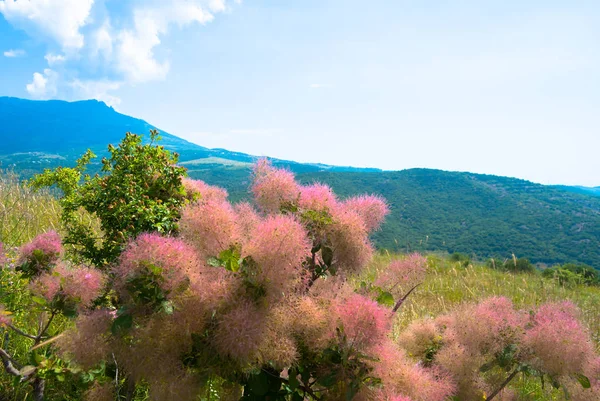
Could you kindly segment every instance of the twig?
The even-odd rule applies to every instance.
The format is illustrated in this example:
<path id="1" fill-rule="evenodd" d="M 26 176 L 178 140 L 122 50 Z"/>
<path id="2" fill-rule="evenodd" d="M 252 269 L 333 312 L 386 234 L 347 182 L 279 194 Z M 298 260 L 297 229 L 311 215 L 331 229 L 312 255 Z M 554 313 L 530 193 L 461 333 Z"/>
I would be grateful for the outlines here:
<path id="1" fill-rule="evenodd" d="M 485 401 L 490 401 L 504 389 L 515 376 L 519 373 L 519 369 L 515 369 L 508 377 L 500 386 L 497 390 L 496 390 L 488 397 L 487 397 Z"/>
<path id="2" fill-rule="evenodd" d="M 32 351 L 39 348 L 54 342 L 64 336 L 65 333 L 61 333 L 47 340 L 37 344 L 33 346 L 30 350 L 31 351 Z"/>
<path id="3" fill-rule="evenodd" d="M 13 359 L 4 349 L 0 348 L 0 359 L 2 359 L 3 364 L 6 371 L 8 373 L 15 376 L 20 376 L 20 371 L 14 366 L 18 364 Z"/>
<path id="4" fill-rule="evenodd" d="M 395 313 L 401 307 L 404 302 L 408 297 L 417 287 L 421 285 L 421 283 L 420 283 L 418 284 L 417 284 L 408 291 L 395 305 L 392 311 L 393 312 Z"/>
<path id="5" fill-rule="evenodd" d="M 8 324 L 7 326 L 18 334 L 22 336 L 26 337 L 33 340 L 36 340 L 37 337 L 33 335 L 26 333 L 23 331 L 17 328 L 11 324 Z"/>

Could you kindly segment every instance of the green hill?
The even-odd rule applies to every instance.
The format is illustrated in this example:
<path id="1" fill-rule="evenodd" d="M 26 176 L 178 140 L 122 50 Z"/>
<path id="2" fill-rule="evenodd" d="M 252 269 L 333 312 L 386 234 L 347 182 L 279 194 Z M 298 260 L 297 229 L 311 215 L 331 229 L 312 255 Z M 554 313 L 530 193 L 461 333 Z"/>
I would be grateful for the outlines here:
<path id="1" fill-rule="evenodd" d="M 302 182 L 319 181 L 330 184 L 341 197 L 364 192 L 381 194 L 390 202 L 392 213 L 383 227 L 374 237 L 377 245 L 393 250 L 407 250 L 461 252 L 482 257 L 509 258 L 513 254 L 541 263 L 583 262 L 600 269 L 600 198 L 576 187 L 551 187 L 511 178 L 423 169 L 415 169 L 392 172 L 315 164 L 304 164 L 274 159 L 274 164 L 290 168 Z M 5 97 L 0 99 L 0 161 L 2 168 L 11 167 L 26 177 L 47 167 L 70 164 L 88 148 L 103 156 L 107 143 L 117 143 L 127 131 L 143 133 L 154 127 L 144 121 L 120 114 L 98 101 L 67 102 L 57 101 L 30 101 Z M 181 164 L 187 167 L 190 175 L 227 188 L 235 201 L 247 196 L 251 163 L 257 158 L 246 154 L 202 147 L 163 132 L 163 146 L 180 153 Z"/>

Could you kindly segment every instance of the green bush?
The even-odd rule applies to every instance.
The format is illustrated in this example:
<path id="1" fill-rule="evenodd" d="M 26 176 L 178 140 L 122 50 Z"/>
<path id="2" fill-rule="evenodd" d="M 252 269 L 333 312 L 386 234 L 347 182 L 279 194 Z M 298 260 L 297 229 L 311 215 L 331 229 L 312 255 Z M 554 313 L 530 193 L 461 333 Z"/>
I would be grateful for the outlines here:
<path id="1" fill-rule="evenodd" d="M 177 231 L 177 222 L 181 207 L 185 201 L 185 192 L 182 185 L 182 178 L 185 174 L 185 168 L 177 166 L 178 156 L 155 144 L 160 138 L 156 130 L 151 130 L 150 134 L 151 140 L 149 144 L 142 144 L 142 136 L 128 133 L 117 147 L 109 145 L 110 158 L 103 158 L 102 174 L 92 177 L 83 174 L 94 155 L 89 149 L 77 162 L 76 168 L 60 167 L 54 170 L 48 170 L 32 179 L 33 188 L 57 186 L 63 193 L 60 203 L 62 210 L 62 221 L 67 233 L 63 243 L 77 247 L 81 256 L 97 266 L 103 266 L 115 260 L 127 240 L 143 232 L 156 231 L 167 234 Z M 102 234 L 100 238 L 77 218 L 80 208 L 99 218 Z"/>

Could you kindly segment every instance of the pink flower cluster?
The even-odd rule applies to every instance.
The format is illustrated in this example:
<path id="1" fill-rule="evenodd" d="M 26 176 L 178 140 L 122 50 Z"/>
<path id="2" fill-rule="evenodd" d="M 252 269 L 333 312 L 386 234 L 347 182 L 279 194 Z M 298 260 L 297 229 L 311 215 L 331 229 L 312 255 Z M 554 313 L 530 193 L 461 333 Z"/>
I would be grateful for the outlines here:
<path id="1" fill-rule="evenodd" d="M 166 293 L 172 293 L 184 288 L 195 273 L 197 265 L 196 251 L 180 239 L 165 237 L 155 233 L 145 233 L 129 243 L 123 253 L 114 269 L 116 288 L 120 295 L 127 298 L 127 285 L 131 280 L 140 276 L 149 274 L 149 266 L 158 268 L 162 277 L 161 288 Z"/>
<path id="2" fill-rule="evenodd" d="M 594 355 L 594 347 L 588 331 L 579 321 L 580 313 L 576 306 L 571 301 L 565 301 L 558 303 L 551 303 L 540 306 L 531 321 L 532 327 L 527 330 L 523 340 L 524 346 L 529 349 L 531 363 L 536 367 L 553 375 L 558 376 L 583 372 L 590 356 Z"/>
<path id="3" fill-rule="evenodd" d="M 231 205 L 227 202 L 223 202 L 215 200 L 207 200 L 207 201 L 189 205 L 182 211 L 180 226 L 183 237 L 191 243 L 193 243 L 202 256 L 206 258 L 218 256 L 224 250 L 228 249 L 237 239 L 239 235 L 239 231 L 236 219 L 236 215 Z"/>
<path id="4" fill-rule="evenodd" d="M 345 336 L 350 346 L 356 349 L 363 350 L 368 349 L 380 343 L 385 339 L 390 327 L 392 315 L 390 310 L 381 306 L 376 302 L 368 298 L 358 294 L 354 294 L 336 306 L 335 312 L 340 322 Z"/>
<path id="5" fill-rule="evenodd" d="M 49 302 L 53 302 L 59 295 L 77 304 L 82 308 L 89 307 L 93 301 L 100 295 L 104 287 L 106 281 L 104 276 L 96 269 L 84 266 L 74 267 L 70 267 L 61 262 L 50 272 L 44 273 L 31 283 L 31 287 L 33 292 L 45 298 Z"/>
<path id="6" fill-rule="evenodd" d="M 284 202 L 291 202 L 296 201 L 300 193 L 300 189 L 294 178 L 293 174 L 286 170 L 274 168 L 268 159 L 260 159 L 254 167 L 254 178 L 251 190 L 258 205 L 264 212 L 271 213 L 275 213 L 279 212 L 281 207 Z"/>
<path id="7" fill-rule="evenodd" d="M 251 239 L 243 245 L 243 256 L 250 256 L 256 264 L 256 269 L 249 272 L 255 276 L 255 280 L 267 289 L 267 295 L 277 298 L 290 293 L 301 283 L 303 273 L 302 263 L 309 254 L 310 246 L 305 229 L 292 217 L 283 215 L 269 216 L 257 225 Z"/>
<path id="8" fill-rule="evenodd" d="M 423 256 L 417 253 L 413 253 L 401 259 L 393 260 L 383 272 L 378 277 L 373 284 L 397 296 L 402 296 L 410 289 L 424 280 L 427 268 L 427 259 Z"/>
<path id="9" fill-rule="evenodd" d="M 372 231 L 378 229 L 384 220 L 386 216 L 390 213 L 388 204 L 382 196 L 372 195 L 362 195 L 350 198 L 345 201 L 344 205 L 347 209 L 352 210 L 359 214 L 363 218 L 367 230 Z"/>
<path id="10" fill-rule="evenodd" d="M 210 185 L 200 180 L 195 180 L 188 178 L 183 178 L 182 183 L 189 198 L 193 198 L 197 197 L 201 201 L 212 201 L 223 202 L 227 200 L 228 194 L 226 190 L 222 188 Z"/>
<path id="11" fill-rule="evenodd" d="M 63 251 L 60 237 L 56 231 L 50 231 L 39 235 L 30 242 L 22 246 L 19 251 L 18 265 L 28 262 L 33 263 L 42 263 L 46 264 L 45 268 L 50 264 L 56 263 Z M 35 253 L 36 251 L 41 252 L 43 260 L 37 260 Z"/>

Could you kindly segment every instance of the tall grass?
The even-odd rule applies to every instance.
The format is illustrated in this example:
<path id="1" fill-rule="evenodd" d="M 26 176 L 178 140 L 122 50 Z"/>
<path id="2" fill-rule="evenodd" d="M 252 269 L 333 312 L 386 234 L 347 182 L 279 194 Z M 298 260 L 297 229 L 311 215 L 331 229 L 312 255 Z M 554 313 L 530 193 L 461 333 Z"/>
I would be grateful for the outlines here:
<path id="1" fill-rule="evenodd" d="M 20 181 L 18 176 L 13 171 L 0 171 L 0 241 L 9 247 L 18 246 L 29 241 L 39 234 L 52 229 L 58 230 L 60 226 L 60 207 L 56 199 L 47 191 L 36 192 Z"/>

